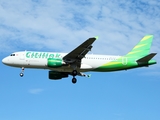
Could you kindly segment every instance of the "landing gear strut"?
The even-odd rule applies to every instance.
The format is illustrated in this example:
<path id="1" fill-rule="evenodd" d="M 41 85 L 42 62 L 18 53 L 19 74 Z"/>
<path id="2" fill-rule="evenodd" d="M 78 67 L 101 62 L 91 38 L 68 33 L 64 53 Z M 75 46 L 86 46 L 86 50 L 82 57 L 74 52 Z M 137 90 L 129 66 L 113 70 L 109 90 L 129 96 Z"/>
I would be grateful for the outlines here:
<path id="1" fill-rule="evenodd" d="M 22 70 L 20 74 L 20 77 L 23 77 L 24 75 L 24 67 L 22 67 Z"/>
<path id="2" fill-rule="evenodd" d="M 76 76 L 77 74 L 77 70 L 73 70 L 72 73 L 73 76 Z"/>
<path id="3" fill-rule="evenodd" d="M 77 70 L 73 70 L 72 72 L 73 78 L 72 77 L 72 82 L 74 85 L 77 81 L 77 79 L 75 77 L 77 74 L 78 73 Z"/>

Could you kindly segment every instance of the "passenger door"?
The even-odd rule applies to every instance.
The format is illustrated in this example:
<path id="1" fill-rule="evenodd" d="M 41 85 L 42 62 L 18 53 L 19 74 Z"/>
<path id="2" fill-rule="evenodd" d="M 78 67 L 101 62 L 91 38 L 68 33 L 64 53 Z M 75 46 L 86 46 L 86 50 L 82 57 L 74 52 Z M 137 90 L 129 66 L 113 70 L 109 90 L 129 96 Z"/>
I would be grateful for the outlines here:
<path id="1" fill-rule="evenodd" d="M 127 57 L 123 57 L 122 59 L 122 63 L 123 65 L 127 65 L 128 61 L 127 62 Z"/>
<path id="2" fill-rule="evenodd" d="M 25 60 L 25 53 L 23 52 L 24 53 L 20 53 L 20 60 Z"/>

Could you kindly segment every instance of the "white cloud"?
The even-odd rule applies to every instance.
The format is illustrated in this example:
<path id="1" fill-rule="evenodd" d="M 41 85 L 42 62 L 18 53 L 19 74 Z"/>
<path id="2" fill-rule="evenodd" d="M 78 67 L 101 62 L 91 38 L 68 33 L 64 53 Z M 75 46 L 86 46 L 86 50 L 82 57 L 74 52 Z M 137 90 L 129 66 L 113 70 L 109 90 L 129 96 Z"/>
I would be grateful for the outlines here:
<path id="1" fill-rule="evenodd" d="M 117 0 L 107 1 L 101 0 L 97 1 L 89 0 L 88 1 L 84 0 L 79 1 L 73 0 L 60 0 L 56 1 L 50 0 L 23 0 L 11 1 L 1 0 L 0 3 L 0 52 L 11 52 L 21 50 L 61 51 L 65 51 L 68 52 L 73 49 L 78 45 L 88 38 L 94 36 L 99 36 L 99 40 L 95 42 L 92 51 L 93 53 L 110 54 L 115 54 L 122 55 L 127 53 L 144 35 L 149 34 L 153 34 L 155 37 L 153 42 L 152 51 L 156 52 L 160 52 L 159 44 L 160 32 L 159 28 L 160 24 L 160 8 L 159 6 L 160 4 L 158 0 L 152 1 L 138 0 L 140 1 L 129 0 L 131 1 Z M 157 58 L 160 59 L 159 54 Z"/>
<path id="2" fill-rule="evenodd" d="M 35 89 L 31 89 L 30 88 L 29 93 L 34 94 L 38 94 L 44 91 L 43 89 L 37 88 Z"/>

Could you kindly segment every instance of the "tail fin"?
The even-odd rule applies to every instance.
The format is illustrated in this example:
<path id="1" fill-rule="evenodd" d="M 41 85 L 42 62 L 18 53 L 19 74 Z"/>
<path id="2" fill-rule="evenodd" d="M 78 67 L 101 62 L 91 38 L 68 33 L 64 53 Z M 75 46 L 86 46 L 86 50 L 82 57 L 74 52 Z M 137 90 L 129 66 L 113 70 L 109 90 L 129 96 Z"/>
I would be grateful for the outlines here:
<path id="1" fill-rule="evenodd" d="M 149 54 L 151 45 L 152 44 L 153 36 L 154 35 L 147 35 L 145 36 L 144 36 L 138 44 L 126 55 L 124 56 L 127 57 L 131 57 L 135 56 L 139 57 L 143 57 Z"/>

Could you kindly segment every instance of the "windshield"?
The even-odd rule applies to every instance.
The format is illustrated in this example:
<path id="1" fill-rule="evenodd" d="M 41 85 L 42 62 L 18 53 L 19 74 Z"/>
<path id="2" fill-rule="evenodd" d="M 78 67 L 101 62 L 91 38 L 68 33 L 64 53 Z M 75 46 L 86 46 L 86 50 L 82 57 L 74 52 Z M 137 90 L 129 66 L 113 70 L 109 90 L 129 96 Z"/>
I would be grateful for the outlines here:
<path id="1" fill-rule="evenodd" d="M 15 54 L 11 54 L 10 56 L 15 56 Z"/>

